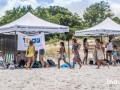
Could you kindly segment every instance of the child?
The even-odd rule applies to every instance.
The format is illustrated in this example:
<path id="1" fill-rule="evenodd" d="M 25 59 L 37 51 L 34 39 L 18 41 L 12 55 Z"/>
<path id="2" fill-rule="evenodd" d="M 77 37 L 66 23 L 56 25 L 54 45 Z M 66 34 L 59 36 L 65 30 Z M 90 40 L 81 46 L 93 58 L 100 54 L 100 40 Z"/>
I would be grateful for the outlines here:
<path id="1" fill-rule="evenodd" d="M 21 52 L 18 52 L 16 56 L 15 65 L 17 67 L 18 67 L 21 60 Z"/>
<path id="2" fill-rule="evenodd" d="M 59 52 L 60 56 L 58 60 L 58 68 L 60 68 L 60 61 L 62 60 L 67 64 L 68 64 L 70 68 L 72 68 L 70 64 L 66 61 L 66 57 L 65 52 L 66 54 L 65 49 L 65 47 L 64 42 L 60 42 L 60 51 L 56 51 Z"/>
<path id="3" fill-rule="evenodd" d="M 0 51 L 0 67 L 5 68 L 6 68 L 5 62 L 4 59 L 3 53 L 4 52 Z"/>
<path id="4" fill-rule="evenodd" d="M 72 39 L 73 44 L 72 49 L 73 54 L 74 52 L 73 65 L 73 69 L 76 62 L 79 64 L 79 68 L 81 68 L 82 67 L 81 60 L 78 50 L 80 49 L 80 44 L 78 44 L 76 39 L 74 39 L 76 38 Z"/>
<path id="5" fill-rule="evenodd" d="M 34 59 L 35 51 L 35 47 L 33 42 L 32 39 L 29 43 L 29 45 L 27 51 L 27 64 L 26 69 L 30 68 L 31 69 L 34 63 Z"/>
<path id="6" fill-rule="evenodd" d="M 113 45 L 113 56 L 114 62 L 113 60 L 114 65 L 112 66 L 117 66 L 116 62 L 118 58 L 117 57 L 117 49 L 116 45 Z"/>

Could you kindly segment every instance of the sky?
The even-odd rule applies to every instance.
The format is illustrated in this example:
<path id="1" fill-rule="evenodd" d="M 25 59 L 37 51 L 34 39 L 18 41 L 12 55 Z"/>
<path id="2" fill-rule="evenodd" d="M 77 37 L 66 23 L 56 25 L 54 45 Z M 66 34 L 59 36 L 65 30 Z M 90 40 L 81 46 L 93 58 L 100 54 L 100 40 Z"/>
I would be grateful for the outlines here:
<path id="1" fill-rule="evenodd" d="M 0 17 L 4 15 L 6 10 L 9 10 L 13 8 L 14 7 L 23 6 L 30 5 L 34 8 L 36 8 L 38 6 L 44 7 L 55 6 L 61 6 L 67 8 L 69 8 L 67 9 L 74 13 L 76 13 L 80 16 L 82 17 L 83 14 L 85 9 L 90 5 L 96 3 L 96 2 L 100 2 L 101 0 L 0 0 Z M 109 4 L 112 11 L 115 15 L 116 16 L 120 17 L 120 0 L 102 0 L 103 1 L 107 1 Z"/>

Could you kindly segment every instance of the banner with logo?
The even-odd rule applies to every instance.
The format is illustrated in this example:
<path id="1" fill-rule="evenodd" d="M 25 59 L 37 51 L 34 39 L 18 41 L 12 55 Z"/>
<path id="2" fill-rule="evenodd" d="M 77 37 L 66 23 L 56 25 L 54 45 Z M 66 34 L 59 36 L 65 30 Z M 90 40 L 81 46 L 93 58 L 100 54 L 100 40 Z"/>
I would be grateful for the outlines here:
<path id="1" fill-rule="evenodd" d="M 43 31 L 41 34 L 33 36 L 28 36 L 24 34 L 20 33 L 18 33 L 18 50 L 22 50 L 23 51 L 27 50 L 29 43 L 30 40 L 33 40 L 35 48 L 35 50 L 45 49 L 45 39 Z"/>

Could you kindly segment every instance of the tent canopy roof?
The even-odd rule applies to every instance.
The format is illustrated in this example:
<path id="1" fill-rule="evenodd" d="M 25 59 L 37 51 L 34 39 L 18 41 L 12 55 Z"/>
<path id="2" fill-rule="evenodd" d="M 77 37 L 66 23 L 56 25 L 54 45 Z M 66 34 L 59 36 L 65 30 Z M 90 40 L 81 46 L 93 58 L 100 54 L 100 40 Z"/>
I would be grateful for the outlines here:
<path id="1" fill-rule="evenodd" d="M 105 34 L 106 32 L 106 34 L 111 33 L 115 32 L 113 33 L 117 34 L 115 33 L 120 32 L 120 25 L 115 22 L 108 17 L 109 18 L 107 18 L 99 24 L 92 27 L 84 30 L 76 31 L 75 33 L 76 37 L 78 35 L 79 37 L 81 33 L 82 35 L 87 34 L 91 34 L 92 35 L 96 33 L 98 34 L 103 33 Z"/>
<path id="2" fill-rule="evenodd" d="M 29 12 L 25 14 L 25 15 L 18 19 L 10 23 L 0 27 L 0 32 L 6 32 L 8 29 L 8 32 L 15 31 L 41 31 L 53 33 L 57 33 L 58 31 L 58 33 L 69 32 L 69 27 L 55 24 L 44 20 L 39 18 L 35 16 Z"/>

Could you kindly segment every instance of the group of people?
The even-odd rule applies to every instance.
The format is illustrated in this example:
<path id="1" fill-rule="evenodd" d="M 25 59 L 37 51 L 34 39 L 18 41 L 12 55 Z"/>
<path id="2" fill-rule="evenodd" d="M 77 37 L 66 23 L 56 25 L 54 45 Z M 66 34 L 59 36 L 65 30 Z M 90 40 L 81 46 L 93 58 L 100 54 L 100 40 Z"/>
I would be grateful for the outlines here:
<path id="1" fill-rule="evenodd" d="M 112 63 L 112 56 L 114 60 L 113 61 L 113 66 L 117 66 L 117 62 L 116 64 L 118 58 L 117 49 L 116 45 L 113 45 L 111 40 L 110 38 L 108 44 L 107 42 L 105 46 L 103 46 L 103 42 L 100 42 L 100 39 L 95 39 L 94 51 L 93 53 L 94 61 L 97 66 L 97 69 L 99 69 L 101 65 L 107 65 L 109 68 L 109 64 Z M 65 57 L 66 55 L 64 42 L 60 42 L 60 51 L 58 51 L 60 55 L 59 59 L 58 60 L 58 68 L 60 68 L 60 60 L 62 60 L 67 64 L 68 64 L 70 68 L 74 68 L 74 66 L 76 62 L 78 63 L 80 68 L 81 68 L 82 64 L 86 64 L 87 66 L 88 62 L 88 58 L 89 44 L 86 37 L 85 39 L 84 37 L 83 41 L 83 45 L 84 57 L 82 61 L 79 53 L 79 51 L 81 46 L 82 45 L 78 43 L 76 38 L 73 38 L 72 41 L 72 52 L 74 53 L 73 62 L 73 66 L 72 66 L 67 62 L 66 61 Z M 106 47 L 106 52 L 105 50 Z"/>
<path id="2" fill-rule="evenodd" d="M 113 45 L 111 41 L 111 38 L 108 43 L 107 42 L 104 48 L 103 43 L 104 42 L 100 42 L 100 39 L 95 39 L 95 43 L 96 43 L 94 47 L 93 58 L 94 56 L 94 61 L 98 67 L 96 68 L 100 68 L 101 65 L 108 65 L 109 68 L 109 63 L 112 62 L 112 55 L 113 57 L 113 62 L 114 66 L 117 66 L 117 63 L 116 62 L 118 58 L 117 55 L 117 49 L 116 45 Z M 74 55 L 73 60 L 73 65 L 72 65 L 66 61 L 66 53 L 65 46 L 64 42 L 60 42 L 60 47 L 59 51 L 57 51 L 59 54 L 60 55 L 58 59 L 58 68 L 60 68 L 60 61 L 62 60 L 67 64 L 68 64 L 70 68 L 74 68 L 75 64 L 77 63 L 79 64 L 79 68 L 83 67 L 82 66 L 82 64 L 86 64 L 87 66 L 88 62 L 88 58 L 89 44 L 86 37 L 85 39 L 84 37 L 83 41 L 83 45 L 84 57 L 82 61 L 79 53 L 79 51 L 81 46 L 82 45 L 78 43 L 76 38 L 73 38 L 72 41 L 72 51 Z M 38 53 L 39 52 L 35 51 L 35 47 L 33 42 L 32 39 L 29 43 L 29 45 L 27 49 L 25 57 L 26 57 L 26 63 L 23 59 L 22 61 L 21 54 L 21 52 L 18 52 L 16 56 L 15 63 L 16 66 L 25 65 L 26 65 L 26 69 L 31 69 L 34 63 L 37 58 Z M 39 57 L 41 58 L 39 58 L 43 68 L 44 68 L 45 64 L 44 66 L 44 60 L 43 58 L 45 53 L 44 49 L 41 49 L 40 51 L 40 55 Z M 4 62 L 4 58 L 2 53 L 0 50 L 0 63 L 3 63 L 3 66 L 5 66 Z M 106 51 L 105 53 L 105 49 L 106 47 Z"/>
<path id="3" fill-rule="evenodd" d="M 11 64 L 15 65 L 12 67 L 18 68 L 22 66 L 23 68 L 25 65 L 26 69 L 31 69 L 32 68 L 35 61 L 37 61 L 38 51 L 35 50 L 34 42 L 31 40 L 29 43 L 29 45 L 26 51 L 26 54 L 24 60 L 22 57 L 21 51 L 18 51 L 15 58 L 12 63 L 11 63 L 10 62 L 9 67 L 10 65 Z M 8 64 L 6 64 L 4 55 L 2 51 L 0 51 L 0 66 L 5 68 L 8 67 Z M 40 53 L 39 56 L 40 62 L 43 68 L 45 67 L 44 63 L 45 65 L 43 58 L 45 53 L 44 49 L 42 49 L 38 52 Z"/>

